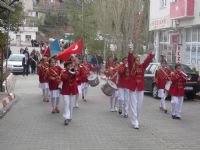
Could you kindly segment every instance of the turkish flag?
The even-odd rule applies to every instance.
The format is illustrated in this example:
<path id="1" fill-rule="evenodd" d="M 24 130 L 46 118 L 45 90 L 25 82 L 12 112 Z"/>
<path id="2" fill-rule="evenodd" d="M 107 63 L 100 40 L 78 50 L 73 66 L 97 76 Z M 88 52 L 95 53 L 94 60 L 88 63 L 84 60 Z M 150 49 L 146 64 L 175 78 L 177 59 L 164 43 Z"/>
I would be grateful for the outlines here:
<path id="1" fill-rule="evenodd" d="M 79 40 L 75 43 L 74 43 L 71 45 L 66 49 L 62 52 L 58 54 L 57 55 L 55 58 L 57 60 L 59 60 L 68 61 L 72 53 L 73 54 L 77 54 L 81 52 L 83 48 L 83 42 L 81 38 L 80 40 Z"/>
<path id="2" fill-rule="evenodd" d="M 71 54 L 77 54 L 81 52 L 83 48 L 83 41 L 84 40 L 80 39 L 75 43 L 73 44 L 66 50 L 70 51 Z"/>
<path id="3" fill-rule="evenodd" d="M 70 59 L 71 55 L 68 51 L 65 50 L 60 53 L 56 55 L 55 59 L 58 60 L 62 60 L 66 62 L 67 61 Z"/>
<path id="4" fill-rule="evenodd" d="M 49 45 L 46 50 L 44 52 L 43 56 L 45 56 L 45 55 L 49 57 L 51 56 L 51 53 Z"/>

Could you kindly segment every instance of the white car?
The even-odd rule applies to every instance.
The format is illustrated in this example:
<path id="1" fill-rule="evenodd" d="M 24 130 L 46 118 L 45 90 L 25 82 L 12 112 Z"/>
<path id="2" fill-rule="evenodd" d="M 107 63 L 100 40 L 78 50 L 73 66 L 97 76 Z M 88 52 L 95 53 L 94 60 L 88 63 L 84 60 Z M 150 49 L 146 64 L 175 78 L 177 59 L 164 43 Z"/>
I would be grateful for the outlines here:
<path id="1" fill-rule="evenodd" d="M 10 69 L 12 73 L 23 73 L 23 70 L 22 61 L 25 56 L 24 54 L 11 54 L 9 58 L 8 59 L 8 66 L 7 64 L 8 69 Z"/>

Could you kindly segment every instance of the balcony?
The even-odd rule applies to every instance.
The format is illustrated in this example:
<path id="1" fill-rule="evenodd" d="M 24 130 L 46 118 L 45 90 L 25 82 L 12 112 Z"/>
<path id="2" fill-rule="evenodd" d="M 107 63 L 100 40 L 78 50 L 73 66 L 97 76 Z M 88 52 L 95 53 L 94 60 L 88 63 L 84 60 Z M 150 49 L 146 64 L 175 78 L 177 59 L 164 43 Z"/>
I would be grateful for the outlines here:
<path id="1" fill-rule="evenodd" d="M 194 12 L 195 0 L 176 0 L 173 2 L 171 2 L 170 7 L 170 19 L 183 19 L 187 18 L 194 17 Z"/>

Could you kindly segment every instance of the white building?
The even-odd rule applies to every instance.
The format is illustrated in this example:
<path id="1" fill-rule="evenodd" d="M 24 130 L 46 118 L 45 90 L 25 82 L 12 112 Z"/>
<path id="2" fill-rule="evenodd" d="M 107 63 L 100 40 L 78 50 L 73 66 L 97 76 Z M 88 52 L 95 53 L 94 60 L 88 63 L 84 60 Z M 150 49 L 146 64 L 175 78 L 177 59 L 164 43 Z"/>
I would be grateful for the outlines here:
<path id="1" fill-rule="evenodd" d="M 159 61 L 160 55 L 164 55 L 168 62 L 178 62 L 189 65 L 191 68 L 195 67 L 200 71 L 200 0 L 150 0 L 150 7 L 149 30 L 154 32 L 154 47 L 156 51 L 156 60 Z"/>
<path id="2" fill-rule="evenodd" d="M 33 1 L 31 0 L 21 0 L 22 4 L 23 4 L 24 12 L 25 19 L 23 21 L 23 25 L 20 27 L 18 32 L 9 32 L 10 40 L 10 44 L 12 45 L 23 46 L 27 46 L 31 45 L 31 39 L 36 39 L 36 33 L 38 32 L 38 28 L 35 24 L 34 18 L 35 19 L 37 19 L 37 13 L 33 11 Z"/>

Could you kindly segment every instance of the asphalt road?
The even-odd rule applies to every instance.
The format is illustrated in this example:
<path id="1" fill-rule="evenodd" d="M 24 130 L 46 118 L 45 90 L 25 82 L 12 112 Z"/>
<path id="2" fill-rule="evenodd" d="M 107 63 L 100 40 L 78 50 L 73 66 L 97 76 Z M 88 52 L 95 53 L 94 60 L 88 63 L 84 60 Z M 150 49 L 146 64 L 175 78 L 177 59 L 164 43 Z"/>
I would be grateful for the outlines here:
<path id="1" fill-rule="evenodd" d="M 17 102 L 7 114 L 0 121 L 0 150 L 134 150 L 200 150 L 200 101 L 197 100 L 184 102 L 183 109 L 182 120 L 175 120 L 171 119 L 170 114 L 165 114 L 159 111 L 159 101 L 152 98 L 150 95 L 146 94 L 144 98 L 144 102 L 140 118 L 140 129 L 136 130 L 132 128 L 129 119 L 126 119 L 120 116 L 116 113 L 110 112 L 108 108 L 109 101 L 108 97 L 104 96 L 99 87 L 89 89 L 88 99 L 87 103 L 80 101 L 80 108 L 74 110 L 74 117 L 69 126 L 64 126 L 64 120 L 62 116 L 63 110 L 63 104 L 62 95 L 61 98 L 60 109 L 62 110 L 60 114 L 51 114 L 51 104 L 42 102 L 41 90 L 38 87 L 38 79 L 37 75 L 31 75 L 25 78 L 18 74 L 15 91 Z M 168 108 L 170 111 L 170 103 L 168 100 Z"/>

